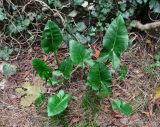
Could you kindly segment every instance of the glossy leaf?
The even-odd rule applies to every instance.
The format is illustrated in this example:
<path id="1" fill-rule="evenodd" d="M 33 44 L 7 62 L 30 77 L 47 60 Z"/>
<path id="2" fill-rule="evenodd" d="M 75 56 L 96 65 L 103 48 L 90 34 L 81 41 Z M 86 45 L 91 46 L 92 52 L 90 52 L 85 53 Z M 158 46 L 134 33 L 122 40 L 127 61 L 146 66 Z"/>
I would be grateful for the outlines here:
<path id="1" fill-rule="evenodd" d="M 93 59 L 90 58 L 90 59 L 85 60 L 85 63 L 92 67 L 94 64 L 95 63 Z"/>
<path id="2" fill-rule="evenodd" d="M 68 103 L 72 96 L 69 94 L 65 94 L 63 90 L 60 90 L 58 94 L 53 96 L 49 98 L 48 103 L 47 109 L 48 113 L 48 116 L 54 116 L 59 114 L 64 111 L 67 107 Z"/>
<path id="3" fill-rule="evenodd" d="M 96 63 L 92 66 L 88 75 L 87 81 L 87 85 L 91 87 L 92 87 L 93 90 L 100 90 L 104 87 L 101 87 L 104 85 L 106 89 L 110 84 L 112 79 L 110 72 L 109 72 L 108 68 L 106 68 L 102 63 L 98 63 L 98 62 Z"/>
<path id="4" fill-rule="evenodd" d="M 69 76 L 70 78 L 71 71 L 72 73 L 73 67 L 72 62 L 70 58 L 68 58 L 62 62 L 59 67 L 59 70 L 63 73 L 64 77 L 68 78 Z"/>
<path id="5" fill-rule="evenodd" d="M 49 78 L 52 78 L 52 69 L 43 61 L 38 58 L 33 58 L 32 61 L 33 68 L 34 68 L 42 79 L 47 81 Z"/>
<path id="6" fill-rule="evenodd" d="M 44 30 L 43 31 L 41 43 L 41 47 L 44 51 L 46 53 L 52 52 L 56 52 L 61 43 L 63 39 L 61 32 L 59 28 L 55 23 L 50 20 L 49 20 L 45 26 Z"/>
<path id="7" fill-rule="evenodd" d="M 118 110 L 124 114 L 127 115 L 131 115 L 132 111 L 132 107 L 127 103 L 123 100 L 121 99 L 111 99 L 112 109 L 114 110 Z"/>
<path id="8" fill-rule="evenodd" d="M 113 68 L 116 72 L 118 70 L 120 63 L 120 58 L 118 57 L 117 56 L 113 51 L 112 65 Z"/>
<path id="9" fill-rule="evenodd" d="M 103 61 L 106 57 L 107 58 L 111 61 L 112 61 L 112 65 L 115 70 L 117 70 L 120 64 L 120 59 L 119 61 L 121 53 L 126 49 L 127 49 L 129 40 L 128 37 L 128 33 L 126 28 L 125 23 L 121 15 L 119 16 L 114 20 L 113 20 L 108 29 L 104 37 L 103 42 L 103 48 L 100 55 L 99 61 Z"/>
<path id="10" fill-rule="evenodd" d="M 72 39 L 69 43 L 69 45 L 70 57 L 73 63 L 79 65 L 79 66 L 83 66 L 83 62 L 86 60 L 90 59 L 91 57 L 90 56 L 90 52 L 80 43 L 73 40 Z"/>

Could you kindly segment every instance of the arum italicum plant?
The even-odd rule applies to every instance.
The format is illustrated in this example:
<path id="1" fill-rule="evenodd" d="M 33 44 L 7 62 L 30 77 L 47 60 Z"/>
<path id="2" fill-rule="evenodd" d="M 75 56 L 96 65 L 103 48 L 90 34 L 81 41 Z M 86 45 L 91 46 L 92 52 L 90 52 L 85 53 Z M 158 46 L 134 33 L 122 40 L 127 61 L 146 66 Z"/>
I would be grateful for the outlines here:
<path id="1" fill-rule="evenodd" d="M 57 51 L 61 44 L 63 39 L 63 35 L 62 35 L 59 27 L 53 22 L 49 20 L 45 26 L 42 36 L 41 45 L 42 50 L 46 53 L 53 52 L 55 56 L 57 63 L 58 67 L 56 70 L 52 70 L 46 63 L 41 60 L 37 58 L 32 58 L 32 63 L 34 68 L 42 79 L 49 83 L 53 85 L 60 85 L 64 81 L 63 79 L 68 79 L 72 73 L 74 66 L 82 67 L 87 66 L 90 70 L 87 77 L 86 85 L 96 92 L 95 96 L 97 96 L 102 99 L 108 95 L 112 93 L 110 86 L 112 82 L 112 76 L 109 70 L 104 63 L 109 60 L 112 64 L 112 68 L 116 71 L 119 69 L 120 63 L 120 58 L 122 53 L 127 49 L 129 40 L 128 33 L 126 28 L 125 23 L 121 15 L 114 19 L 105 34 L 103 41 L 103 47 L 97 60 L 92 60 L 91 53 L 87 48 L 79 42 L 72 40 L 69 43 L 69 56 L 64 60 L 60 63 L 57 57 Z M 48 113 L 48 116 L 53 116 L 59 114 L 64 111 L 67 107 L 69 101 L 72 97 L 72 94 L 67 94 L 62 90 L 60 90 L 57 95 L 51 96 L 48 100 L 48 105 L 47 109 Z M 113 110 L 117 110 L 121 111 L 124 115 L 130 115 L 132 112 L 132 107 L 122 99 L 118 98 L 114 99 L 110 99 Z M 61 76 L 64 78 L 59 81 L 57 76 Z"/>

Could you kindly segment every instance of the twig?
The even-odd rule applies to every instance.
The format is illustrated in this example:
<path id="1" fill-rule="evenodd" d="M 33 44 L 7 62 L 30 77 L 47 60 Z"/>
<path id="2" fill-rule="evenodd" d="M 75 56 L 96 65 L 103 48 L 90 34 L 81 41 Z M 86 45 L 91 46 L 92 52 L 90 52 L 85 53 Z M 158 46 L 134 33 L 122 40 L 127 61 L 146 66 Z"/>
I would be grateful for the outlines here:
<path id="1" fill-rule="evenodd" d="M 12 39 L 16 42 L 17 42 L 19 46 L 19 50 L 18 53 L 14 59 L 10 59 L 13 60 L 17 60 L 18 56 L 20 55 L 21 49 L 21 43 L 13 37 L 12 36 L 10 33 L 11 40 Z"/>
<path id="2" fill-rule="evenodd" d="M 160 21 L 152 22 L 153 23 L 142 24 L 141 22 L 137 21 L 136 24 L 136 28 L 137 28 L 142 31 L 153 29 L 158 28 L 156 27 L 160 27 Z"/>
<path id="3" fill-rule="evenodd" d="M 61 12 L 56 9 L 52 9 L 44 2 L 40 0 L 33 0 L 29 1 L 24 7 L 23 6 L 22 13 L 28 5 L 32 2 L 36 2 L 40 3 L 40 4 L 48 9 L 53 13 L 55 13 L 55 11 L 61 20 L 63 24 L 63 27 L 65 25 L 65 21 L 61 14 Z"/>

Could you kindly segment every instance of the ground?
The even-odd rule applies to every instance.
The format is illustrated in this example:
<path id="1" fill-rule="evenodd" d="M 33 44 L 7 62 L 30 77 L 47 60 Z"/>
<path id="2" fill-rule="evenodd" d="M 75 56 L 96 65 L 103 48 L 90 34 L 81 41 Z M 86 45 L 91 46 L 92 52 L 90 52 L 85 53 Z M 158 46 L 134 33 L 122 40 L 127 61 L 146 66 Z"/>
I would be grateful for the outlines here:
<path id="1" fill-rule="evenodd" d="M 44 22 L 37 21 L 33 21 L 34 23 L 28 29 L 27 33 L 20 33 L 12 35 L 6 35 L 0 31 L 0 47 L 8 46 L 17 49 L 11 54 L 7 62 L 17 66 L 16 73 L 10 76 L 6 76 L 0 73 L 0 81 L 7 80 L 2 86 L 0 83 L 0 127 L 159 127 L 160 123 L 159 118 L 160 118 L 159 101 L 153 99 L 156 88 L 160 87 L 160 67 L 152 67 L 151 65 L 155 63 L 155 59 L 154 57 L 159 51 L 158 43 L 159 45 L 158 31 L 145 32 L 141 32 L 138 30 L 132 30 L 128 28 L 130 40 L 131 42 L 129 48 L 123 53 L 122 57 L 121 66 L 126 65 L 128 69 L 128 73 L 125 81 L 117 80 L 118 74 L 113 72 L 113 79 L 112 84 L 113 94 L 109 96 L 114 98 L 118 97 L 122 98 L 131 104 L 133 108 L 133 112 L 131 116 L 125 116 L 116 111 L 111 110 L 111 105 L 108 97 L 98 102 L 94 95 L 95 93 L 88 88 L 85 84 L 85 80 L 84 79 L 85 75 L 82 69 L 78 68 L 73 74 L 67 86 L 47 86 L 47 84 L 43 84 L 47 89 L 46 97 L 47 96 L 55 94 L 58 90 L 63 89 L 69 93 L 73 93 L 74 96 L 70 102 L 68 108 L 59 116 L 51 118 L 47 117 L 46 103 L 41 106 L 42 107 L 36 108 L 33 103 L 31 106 L 25 108 L 20 105 L 20 101 L 23 96 L 19 96 L 16 92 L 17 88 L 21 87 L 24 82 L 28 81 L 33 85 L 33 81 L 37 75 L 36 71 L 33 69 L 31 61 L 34 56 L 42 59 L 48 63 L 53 69 L 57 68 L 54 54 L 50 53 L 47 55 L 40 49 L 40 37 L 44 26 Z M 28 2 L 24 0 L 21 4 L 26 6 L 19 6 L 19 10 L 26 13 L 31 7 L 33 11 L 38 10 L 40 13 L 42 5 L 33 1 Z M 100 50 L 102 43 L 102 33 L 97 33 L 91 44 L 86 44 L 88 48 L 95 47 Z M 58 58 L 61 60 L 67 56 L 68 47 L 66 43 L 63 43 L 61 47 L 58 51 Z M 33 44 L 26 41 L 28 38 L 28 33 L 36 36 Z M 52 10 L 49 15 L 45 14 L 44 20 L 49 19 L 54 19 L 55 17 L 51 15 L 56 10 Z M 76 20 L 83 20 L 88 22 L 88 18 L 78 16 Z M 0 29 L 5 27 L 0 21 Z M 5 60 L 0 59 L 0 64 Z M 94 20 L 88 23 L 94 24 Z M 61 22 L 58 16 L 58 23 Z M 69 8 L 67 11 L 73 10 Z"/>
<path id="2" fill-rule="evenodd" d="M 148 47 L 144 48 L 147 45 L 145 41 L 141 42 L 137 40 L 135 40 L 132 45 L 123 55 L 121 64 L 128 66 L 128 72 L 127 79 L 124 81 L 113 80 L 112 89 L 113 87 L 113 97 L 121 97 L 130 102 L 133 107 L 133 113 L 130 117 L 126 117 L 116 112 L 110 111 L 110 105 L 107 99 L 100 101 L 101 109 L 97 108 L 99 106 L 91 104 L 94 110 L 96 107 L 98 111 L 93 111 L 89 108 L 83 108 L 83 104 L 84 92 L 87 89 L 83 81 L 79 80 L 75 80 L 68 86 L 66 86 L 65 91 L 70 92 L 74 94 L 74 98 L 70 103 L 65 115 L 61 117 L 65 126 L 67 121 L 67 126 L 93 126 L 107 127 L 105 126 L 118 127 L 126 126 L 133 127 L 156 127 L 160 126 L 159 118 L 160 114 L 158 107 L 158 103 L 152 101 L 152 97 L 154 92 L 154 89 L 158 87 L 160 82 L 159 73 L 159 69 L 150 70 L 149 67 L 150 64 L 154 63 L 153 53 Z M 50 65 L 54 68 L 55 66 L 54 62 L 54 58 L 52 54 L 45 56 L 43 52 L 40 49 L 39 42 L 31 47 L 27 47 L 22 51 L 20 53 L 15 60 L 11 60 L 9 62 L 16 65 L 18 69 L 16 73 L 10 77 L 6 77 L 1 74 L 0 80 L 6 79 L 7 83 L 5 84 L 4 89 L 0 91 L 1 96 L 0 109 L 1 115 L 0 122 L 2 127 L 35 127 L 46 126 L 50 127 L 55 122 L 47 117 L 46 112 L 44 107 L 40 107 L 43 109 L 36 109 L 34 105 L 27 108 L 23 108 L 19 105 L 21 97 L 17 96 L 15 89 L 21 86 L 23 82 L 32 80 L 36 74 L 32 67 L 31 62 L 32 57 L 38 57 L 48 61 Z M 59 87 L 51 86 L 47 91 L 55 93 Z M 62 57 L 65 57 L 61 54 L 66 52 L 66 46 L 62 46 L 65 47 L 59 50 L 59 54 Z M 10 57 L 13 59 L 18 54 L 15 54 Z M 89 95 L 85 95 L 93 98 L 89 92 Z"/>

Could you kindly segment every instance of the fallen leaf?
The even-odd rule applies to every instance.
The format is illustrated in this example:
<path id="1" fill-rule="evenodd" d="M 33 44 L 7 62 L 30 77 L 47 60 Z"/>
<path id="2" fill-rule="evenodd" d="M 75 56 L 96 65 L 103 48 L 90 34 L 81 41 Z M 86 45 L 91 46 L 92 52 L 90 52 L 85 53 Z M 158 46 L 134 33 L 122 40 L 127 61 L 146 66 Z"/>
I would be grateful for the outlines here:
<path id="1" fill-rule="evenodd" d="M 34 85 L 31 85 L 30 82 L 27 82 L 23 83 L 22 87 L 21 88 L 17 88 L 16 91 L 20 96 L 25 96 L 21 98 L 20 106 L 21 105 L 23 107 L 27 107 L 31 105 L 31 104 L 35 102 L 35 101 L 39 96 L 40 93 L 44 93 L 46 92 L 46 88 L 43 86 L 43 82 L 39 76 L 36 76 L 33 81 L 34 81 Z"/>
<path id="2" fill-rule="evenodd" d="M 98 56 L 99 58 L 100 52 L 97 48 L 96 49 L 94 45 L 93 49 L 94 47 L 94 51 L 93 58 L 94 56 L 97 60 Z"/>
<path id="3" fill-rule="evenodd" d="M 160 99 L 160 87 L 159 87 L 155 89 L 154 101 L 155 100 Z"/>

